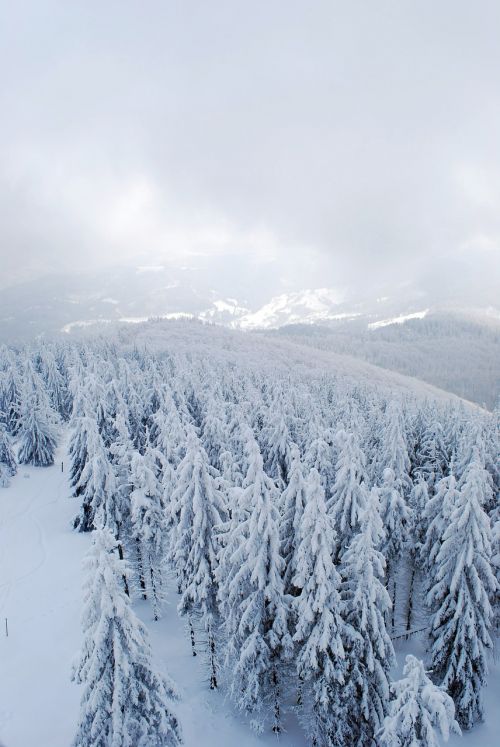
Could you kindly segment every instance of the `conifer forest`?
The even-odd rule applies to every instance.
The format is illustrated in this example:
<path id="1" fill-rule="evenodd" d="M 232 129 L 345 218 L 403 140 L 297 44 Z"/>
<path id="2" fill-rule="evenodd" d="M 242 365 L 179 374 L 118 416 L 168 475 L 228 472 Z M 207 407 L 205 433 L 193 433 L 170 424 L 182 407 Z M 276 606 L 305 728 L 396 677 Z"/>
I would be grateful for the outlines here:
<path id="1" fill-rule="evenodd" d="M 32 467 L 31 483 L 52 471 L 64 480 L 67 542 L 81 549 L 82 579 L 66 580 L 79 598 L 78 652 L 67 667 L 67 683 L 80 703 L 73 722 L 73 747 L 162 747 L 188 744 L 182 694 L 166 662 L 155 657 L 150 639 L 165 619 L 178 621 L 183 632 L 179 644 L 194 663 L 204 699 L 221 699 L 247 738 L 316 747 L 433 747 L 452 734 L 466 745 L 485 718 L 484 699 L 500 626 L 500 522 L 499 409 L 491 412 L 425 384 L 351 359 L 192 321 L 154 322 L 92 334 L 0 348 L 0 503 Z M 420 640 L 420 654 L 399 652 L 416 640 Z"/>

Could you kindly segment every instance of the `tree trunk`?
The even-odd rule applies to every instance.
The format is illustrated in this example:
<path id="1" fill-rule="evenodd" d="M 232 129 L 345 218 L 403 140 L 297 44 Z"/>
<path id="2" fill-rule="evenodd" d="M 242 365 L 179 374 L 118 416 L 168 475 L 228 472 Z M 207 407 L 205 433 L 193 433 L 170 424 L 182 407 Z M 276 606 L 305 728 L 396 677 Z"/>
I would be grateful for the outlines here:
<path id="1" fill-rule="evenodd" d="M 217 671 L 216 650 L 215 637 L 213 633 L 211 624 L 209 623 L 207 627 L 208 643 L 210 662 L 210 690 L 217 689 L 218 684 L 217 681 Z"/>
<path id="2" fill-rule="evenodd" d="M 196 650 L 195 637 L 194 629 L 191 618 L 189 616 L 188 621 L 189 629 L 190 633 L 190 637 L 192 649 L 192 654 L 194 658 L 197 654 Z"/>
<path id="3" fill-rule="evenodd" d="M 281 734 L 281 724 L 280 701 L 280 697 L 279 682 L 278 675 L 276 667 L 273 667 L 271 678 L 273 688 L 274 708 L 274 721 L 272 731 L 277 734 Z"/>

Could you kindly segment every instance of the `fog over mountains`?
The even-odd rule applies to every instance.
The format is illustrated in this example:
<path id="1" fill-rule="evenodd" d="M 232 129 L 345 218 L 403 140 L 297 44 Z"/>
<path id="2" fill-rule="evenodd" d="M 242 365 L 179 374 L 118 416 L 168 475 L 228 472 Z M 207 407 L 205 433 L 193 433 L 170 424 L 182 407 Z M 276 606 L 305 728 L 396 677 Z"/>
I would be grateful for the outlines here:
<path id="1" fill-rule="evenodd" d="M 492 304 L 458 303 L 450 291 L 438 300 L 410 285 L 406 289 L 393 288 L 391 295 L 385 288 L 375 289 L 372 297 L 363 297 L 354 290 L 342 288 L 314 288 L 265 296 L 263 288 L 249 300 L 248 287 L 249 275 L 243 273 L 240 282 L 229 288 L 226 280 L 217 274 L 217 266 L 207 267 L 147 265 L 79 275 L 51 276 L 4 289 L 0 297 L 0 341 L 18 342 L 40 336 L 50 339 L 80 334 L 99 324 L 144 322 L 149 319 L 191 318 L 249 332 L 287 337 L 300 344 L 333 351 L 363 359 L 382 367 L 416 377 L 492 409 L 499 395 L 500 345 L 500 311 Z"/>
<path id="2" fill-rule="evenodd" d="M 198 267 L 193 265 L 148 265 L 113 268 L 81 274 L 50 275 L 3 288 L 0 297 L 0 339 L 30 338 L 40 334 L 51 335 L 91 322 L 125 321 L 136 322 L 150 318 L 188 315 L 204 320 L 244 329 L 273 329 L 292 324 L 362 320 L 373 327 L 414 318 L 422 318 L 432 311 L 456 312 L 493 323 L 500 318 L 494 295 L 485 294 L 479 304 L 476 298 L 453 294 L 453 288 L 445 287 L 439 296 L 422 290 L 417 284 L 389 287 L 374 287 L 372 294 L 362 293 L 355 287 L 324 287 L 276 292 L 276 283 L 256 283 L 248 265 L 243 263 L 241 276 L 234 282 L 225 277 L 220 264 L 200 262 Z"/>

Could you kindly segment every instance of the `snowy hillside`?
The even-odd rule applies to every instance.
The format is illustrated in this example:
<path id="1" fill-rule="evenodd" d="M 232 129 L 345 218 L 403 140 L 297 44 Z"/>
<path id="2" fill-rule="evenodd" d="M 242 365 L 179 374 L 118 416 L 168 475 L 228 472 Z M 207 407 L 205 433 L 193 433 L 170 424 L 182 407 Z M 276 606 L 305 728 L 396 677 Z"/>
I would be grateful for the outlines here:
<path id="1" fill-rule="evenodd" d="M 410 288 L 405 295 L 358 298 L 351 293 L 333 288 L 319 288 L 283 293 L 252 306 L 245 298 L 245 281 L 229 293 L 211 268 L 175 267 L 159 265 L 130 268 L 114 268 L 107 273 L 69 278 L 65 276 L 48 278 L 3 290 L 0 299 L 0 340 L 17 342 L 30 339 L 39 334 L 51 338 L 95 326 L 119 322 L 137 324 L 151 318 L 173 319 L 193 318 L 230 328 L 284 335 L 297 342 L 348 354 L 420 379 L 492 409 L 500 393 L 500 314 L 494 307 L 479 309 L 441 300 L 440 304 Z"/>
<path id="2" fill-rule="evenodd" d="M 80 647 L 80 620 L 82 609 L 82 560 L 90 542 L 89 536 L 72 531 L 75 503 L 68 480 L 68 457 L 65 442 L 56 454 L 55 466 L 46 468 L 23 467 L 10 486 L 0 491 L 0 612 L 3 630 L 0 639 L 0 743 L 6 747 L 68 747 L 73 739 L 78 716 L 80 689 L 70 682 L 71 667 Z M 181 692 L 182 698 L 177 710 L 183 728 L 186 747 L 203 744 L 230 747 L 237 743 L 243 747 L 275 744 L 274 734 L 264 738 L 255 737 L 238 719 L 221 695 L 210 692 L 206 684 L 202 666 L 191 655 L 189 641 L 183 624 L 176 612 L 177 595 L 173 585 L 169 590 L 164 618 L 155 624 L 146 605 L 138 601 L 136 610 L 149 627 L 156 663 L 174 678 Z M 290 747 L 301 747 L 305 744 L 292 718 L 285 740 Z M 8 638 L 4 634 L 5 617 L 9 625 Z M 61 474 L 61 462 L 65 462 L 65 473 Z"/>
<path id="3" fill-rule="evenodd" d="M 0 736 L 6 746 L 89 747 L 178 747 L 181 730 L 185 745 L 271 745 L 277 738 L 288 747 L 350 747 L 354 742 L 387 747 L 412 728 L 413 719 L 428 719 L 432 732 L 453 730 L 452 744 L 493 746 L 497 725 L 493 704 L 500 683 L 492 651 L 500 620 L 498 601 L 500 550 L 498 411 L 493 414 L 434 387 L 349 356 L 296 343 L 284 336 L 249 333 L 187 320 L 75 329 L 59 342 L 0 348 L 0 614 L 6 627 L 1 641 Z"/>
<path id="4" fill-rule="evenodd" d="M 493 409 L 500 395 L 500 324 L 493 318 L 444 313 L 429 313 L 420 318 L 416 315 L 367 324 L 365 319 L 311 327 L 296 325 L 283 328 L 276 333 L 281 338 L 286 338 L 307 346 L 353 355 L 387 369 L 397 371 L 415 377 L 487 407 Z"/>
<path id="5" fill-rule="evenodd" d="M 8 747 L 24 747 L 35 744 L 41 747 L 68 747 L 73 737 L 78 714 L 80 691 L 69 681 L 71 666 L 80 646 L 82 559 L 90 541 L 89 536 L 76 533 L 70 527 L 76 507 L 68 480 L 68 454 L 64 443 L 56 454 L 54 467 L 45 468 L 23 467 L 9 488 L 0 491 L 0 612 L 2 625 L 8 620 L 9 636 L 0 635 L 1 676 L 0 681 L 0 743 Z M 186 747 L 197 747 L 201 744 L 220 747 L 260 747 L 277 744 L 275 735 L 257 736 L 241 723 L 224 696 L 208 690 L 202 667 L 191 655 L 187 632 L 175 609 L 178 596 L 171 586 L 164 618 L 155 624 L 145 603 L 137 602 L 138 612 L 149 628 L 156 662 L 172 676 L 180 688 L 182 697 L 177 709 L 183 728 Z M 449 743 L 450 747 L 495 747 L 500 723 L 497 701 L 500 691 L 500 670 L 494 666 L 486 693 L 487 722 L 465 738 L 453 737 Z M 289 747 L 306 747 L 307 742 L 300 733 L 295 719 L 290 716 L 280 743 Z M 396 653 L 400 669 L 408 651 L 424 656 L 422 641 L 396 642 Z M 65 462 L 65 473 L 61 473 L 61 461 Z"/>

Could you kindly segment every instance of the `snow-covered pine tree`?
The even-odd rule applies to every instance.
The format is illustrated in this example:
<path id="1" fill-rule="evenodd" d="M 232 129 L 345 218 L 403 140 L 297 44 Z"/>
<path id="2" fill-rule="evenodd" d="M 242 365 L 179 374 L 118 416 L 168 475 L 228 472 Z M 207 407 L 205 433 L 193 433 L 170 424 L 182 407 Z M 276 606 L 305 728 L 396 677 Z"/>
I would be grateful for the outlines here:
<path id="1" fill-rule="evenodd" d="M 499 508 L 492 518 L 492 567 L 496 578 L 497 586 L 493 601 L 493 629 L 497 638 L 500 634 L 500 506 Z"/>
<path id="2" fill-rule="evenodd" d="M 307 479 L 307 499 L 295 531 L 296 551 L 296 570 L 292 580 L 293 586 L 301 591 L 294 601 L 296 623 L 293 639 L 296 643 L 296 662 L 300 685 L 301 717 L 307 735 L 314 747 L 324 745 L 335 745 L 338 731 L 343 732 L 346 726 L 342 706 L 341 694 L 346 668 L 346 660 L 343 644 L 345 637 L 341 600 L 339 592 L 340 578 L 333 562 L 332 552 L 336 539 L 332 520 L 326 511 L 324 491 L 320 481 L 319 473 L 313 467 Z"/>
<path id="3" fill-rule="evenodd" d="M 200 439 L 208 458 L 210 464 L 215 468 L 220 469 L 220 455 L 223 451 L 224 447 L 227 442 L 226 425 L 222 408 L 220 406 L 220 400 L 212 398 L 207 402 L 207 407 L 204 413 Z"/>
<path id="4" fill-rule="evenodd" d="M 9 350 L 6 356 L 7 362 L 7 366 L 2 381 L 0 410 L 2 411 L 5 424 L 9 433 L 14 436 L 17 434 L 19 426 L 19 420 L 21 408 L 22 390 L 21 379 L 16 360 L 12 353 Z"/>
<path id="5" fill-rule="evenodd" d="M 406 499 L 411 489 L 411 481 L 409 475 L 411 467 L 405 433 L 405 428 L 401 406 L 397 400 L 392 399 L 385 412 L 385 427 L 381 442 L 382 447 L 378 455 L 378 478 L 383 480 L 384 470 L 389 468 L 393 472 L 395 489 Z"/>
<path id="6" fill-rule="evenodd" d="M 167 544 L 166 518 L 161 503 L 161 489 L 154 470 L 154 458 L 149 447 L 143 456 L 137 451 L 132 454 L 130 473 L 130 483 L 131 487 L 130 500 L 131 508 L 130 535 L 136 550 L 138 578 L 143 597 L 150 600 L 155 621 L 159 619 L 162 606 L 165 600 Z"/>
<path id="7" fill-rule="evenodd" d="M 362 515 L 360 528 L 343 554 L 340 569 L 342 581 L 341 596 L 344 606 L 347 638 L 345 647 L 347 659 L 347 674 L 342 696 L 346 722 L 350 730 L 347 734 L 337 736 L 338 741 L 336 747 L 351 747 L 371 744 L 386 715 L 389 698 L 389 672 L 394 660 L 394 650 L 385 625 L 385 617 L 391 606 L 390 598 L 384 584 L 385 558 L 378 549 L 385 536 L 380 516 L 379 495 L 377 488 L 372 488 L 367 501 L 367 505 Z"/>
<path id="8" fill-rule="evenodd" d="M 97 515 L 102 512 L 105 521 L 111 520 L 111 513 L 107 509 L 115 504 L 116 481 L 113 469 L 108 457 L 108 453 L 103 441 L 96 422 L 90 418 L 86 418 L 86 460 L 75 488 L 75 493 L 81 497 L 81 506 L 80 511 L 74 522 L 74 526 L 81 532 L 92 531 L 95 527 L 95 520 Z"/>
<path id="9" fill-rule="evenodd" d="M 265 461 L 266 471 L 275 481 L 279 489 L 282 491 L 288 482 L 288 475 L 290 467 L 290 447 L 292 440 L 289 431 L 285 416 L 283 403 L 278 400 L 273 402 L 272 406 L 268 415 L 269 419 L 263 430 Z"/>
<path id="10" fill-rule="evenodd" d="M 398 567 L 408 542 L 411 517 L 411 513 L 402 494 L 403 484 L 401 480 L 396 481 L 395 474 L 391 468 L 385 468 L 382 475 L 382 484 L 379 492 L 380 496 L 380 513 L 385 532 L 385 537 L 380 548 L 386 560 L 386 580 L 392 603 L 392 628 L 394 631 L 397 589 Z"/>
<path id="11" fill-rule="evenodd" d="M 122 580 L 127 565 L 116 555 L 117 543 L 109 530 L 100 528 L 94 532 L 92 545 L 85 562 L 84 610 L 82 620 L 84 640 L 79 659 L 73 669 L 73 681 L 84 685 L 78 725 L 73 747 L 155 747 L 177 747 L 182 741 L 178 720 L 171 710 L 170 701 L 177 699 L 176 688 L 170 680 L 153 669 L 151 662 L 151 653 L 146 629 L 133 612 L 123 588 Z"/>
<path id="12" fill-rule="evenodd" d="M 44 380 L 52 406 L 59 415 L 63 421 L 67 421 L 71 412 L 71 399 L 66 382 L 58 367 L 55 356 L 51 350 L 43 350 L 41 357 L 41 375 Z"/>
<path id="13" fill-rule="evenodd" d="M 57 444 L 57 417 L 55 413 L 50 407 L 47 396 L 43 390 L 26 387 L 23 400 L 21 406 L 18 426 L 19 446 L 18 458 L 20 464 L 31 464 L 35 466 L 51 466 L 54 462 L 54 456 Z"/>
<path id="14" fill-rule="evenodd" d="M 365 457 L 361 449 L 356 434 L 347 432 L 341 428 L 336 434 L 335 439 L 339 452 L 331 498 L 327 506 L 328 510 L 332 517 L 338 536 L 339 543 L 338 554 L 349 545 L 353 536 L 359 529 L 362 515 L 366 507 L 366 498 L 367 490 L 364 482 L 366 477 L 365 464 Z"/>
<path id="15" fill-rule="evenodd" d="M 408 592 L 406 612 L 406 630 L 410 631 L 414 625 L 414 617 L 416 606 L 417 585 L 421 582 L 421 572 L 424 560 L 421 556 L 422 547 L 425 541 L 427 527 L 425 519 L 425 513 L 429 499 L 427 484 L 422 476 L 417 476 L 409 497 L 409 505 L 412 517 L 409 545 L 409 563 L 410 561 Z"/>
<path id="16" fill-rule="evenodd" d="M 129 435 L 126 416 L 121 412 L 114 420 L 114 429 L 116 433 L 116 438 L 109 448 L 110 458 L 115 477 L 115 489 L 113 509 L 108 508 L 108 517 L 105 523 L 106 527 L 110 529 L 121 547 L 121 543 L 128 536 L 130 528 L 130 502 L 131 482 L 130 475 L 132 459 L 134 451 Z M 121 550 L 119 558 L 123 559 Z"/>
<path id="17" fill-rule="evenodd" d="M 210 668 L 210 682 L 212 689 L 217 686 L 217 674 L 219 669 L 215 623 L 218 615 L 217 604 L 217 586 L 215 578 L 217 566 L 217 542 L 214 528 L 225 520 L 224 499 L 218 487 L 218 475 L 209 464 L 207 455 L 195 432 L 192 428 L 188 434 L 186 453 L 177 470 L 177 485 L 172 495 L 168 513 L 171 531 L 171 544 L 170 557 L 177 576 L 179 594 L 183 595 L 179 604 L 179 612 L 187 617 L 193 656 L 197 655 L 193 616 L 201 617 L 206 630 Z"/>
<path id="18" fill-rule="evenodd" d="M 496 580 L 491 568 L 491 532 L 489 519 L 483 508 L 489 489 L 489 480 L 477 451 L 463 476 L 461 490 L 455 493 L 448 524 L 444 531 L 436 561 L 437 569 L 435 582 L 428 595 L 428 601 L 433 613 L 431 632 L 431 647 L 432 669 L 436 681 L 442 683 L 455 702 L 457 718 L 462 728 L 468 729 L 483 716 L 482 692 L 488 672 L 487 655 L 491 647 L 492 611 L 490 601 L 496 589 Z"/>
<path id="19" fill-rule="evenodd" d="M 454 717 L 455 707 L 452 698 L 441 688 L 433 684 L 425 672 L 423 662 L 412 655 L 407 655 L 402 678 L 390 685 L 394 696 L 389 706 L 389 713 L 385 718 L 383 726 L 377 737 L 377 743 L 382 747 L 440 747 L 436 732 L 439 728 L 443 740 L 448 741 L 450 732 L 461 734 L 460 728 Z"/>
<path id="20" fill-rule="evenodd" d="M 335 439 L 331 429 L 324 429 L 321 436 L 313 439 L 308 446 L 304 459 L 304 464 L 308 469 L 315 468 L 319 472 L 322 484 L 325 491 L 325 498 L 327 505 L 330 499 L 335 476 L 335 470 L 334 465 L 336 456 L 334 443 Z"/>
<path id="21" fill-rule="evenodd" d="M 81 494 L 83 488 L 80 481 L 81 475 L 89 457 L 88 446 L 88 442 L 97 427 L 95 419 L 85 414 L 78 404 L 79 400 L 75 400 L 75 404 L 78 408 L 78 414 L 72 418 L 69 444 L 70 472 L 69 482 L 73 490 L 73 495 L 76 497 Z"/>
<path id="22" fill-rule="evenodd" d="M 289 482 L 281 496 L 281 512 L 280 533 L 282 553 L 285 568 L 284 577 L 285 593 L 296 595 L 299 590 L 294 587 L 292 582 L 297 570 L 297 546 L 298 530 L 306 502 L 306 486 L 298 447 L 292 443 L 290 452 L 291 456 L 291 465 L 289 475 Z"/>
<path id="23" fill-rule="evenodd" d="M 185 442 L 186 438 L 185 429 L 182 423 L 176 406 L 170 391 L 166 390 L 162 392 L 159 407 L 152 417 L 151 431 L 150 436 L 152 442 L 159 451 L 163 454 L 174 469 L 178 466 L 181 456 L 181 445 Z"/>
<path id="24" fill-rule="evenodd" d="M 9 486 L 10 484 L 10 475 L 9 475 L 5 465 L 1 463 L 0 464 L 0 488 L 5 488 Z"/>
<path id="25" fill-rule="evenodd" d="M 12 477 L 17 473 L 17 464 L 13 450 L 10 437 L 4 424 L 0 422 L 0 463 L 4 468 L 5 475 Z"/>
<path id="26" fill-rule="evenodd" d="M 252 726 L 259 731 L 263 730 L 266 720 L 266 705 L 271 702 L 273 732 L 281 732 L 281 706 L 280 675 L 284 660 L 291 654 L 292 643 L 287 626 L 287 618 L 282 576 L 283 562 L 280 552 L 278 514 L 274 501 L 274 484 L 264 471 L 262 458 L 256 441 L 248 443 L 249 470 L 245 479 L 242 504 L 250 509 L 245 529 L 238 534 L 239 542 L 232 557 L 233 570 L 221 592 L 228 614 L 224 620 L 227 637 L 226 658 L 227 671 L 231 679 L 230 692 L 237 707 L 252 717 Z"/>
<path id="27" fill-rule="evenodd" d="M 457 500 L 457 488 L 454 474 L 440 479 L 435 487 L 435 495 L 427 502 L 423 514 L 423 528 L 425 528 L 424 543 L 418 546 L 418 557 L 419 567 L 423 570 L 424 582 L 424 588 L 427 592 L 435 583 L 437 570 L 437 559 L 442 543 L 445 530 L 449 523 L 451 511 Z"/>
<path id="28" fill-rule="evenodd" d="M 217 641 L 217 632 L 219 625 L 216 573 L 219 549 L 215 530 L 226 520 L 225 503 L 209 464 L 206 452 L 198 440 L 187 449 L 192 461 L 190 467 L 190 479 L 183 494 L 179 496 L 180 512 L 179 524 L 176 531 L 176 544 L 174 550 L 174 562 L 176 566 L 182 594 L 178 607 L 180 614 L 191 620 L 193 616 L 199 617 L 207 635 L 207 648 L 210 677 L 210 689 L 218 687 L 219 657 Z"/>
<path id="29" fill-rule="evenodd" d="M 409 504 L 412 515 L 412 525 L 413 543 L 412 552 L 415 556 L 416 562 L 420 561 L 420 549 L 425 542 L 428 525 L 426 518 L 427 506 L 430 499 L 427 484 L 423 477 L 418 476 L 412 488 L 409 499 Z"/>
<path id="30" fill-rule="evenodd" d="M 430 490 L 447 472 L 448 457 L 444 439 L 443 429 L 441 423 L 436 418 L 431 415 L 429 420 L 424 427 L 416 456 L 418 462 L 414 473 L 421 475 L 426 481 Z"/>

